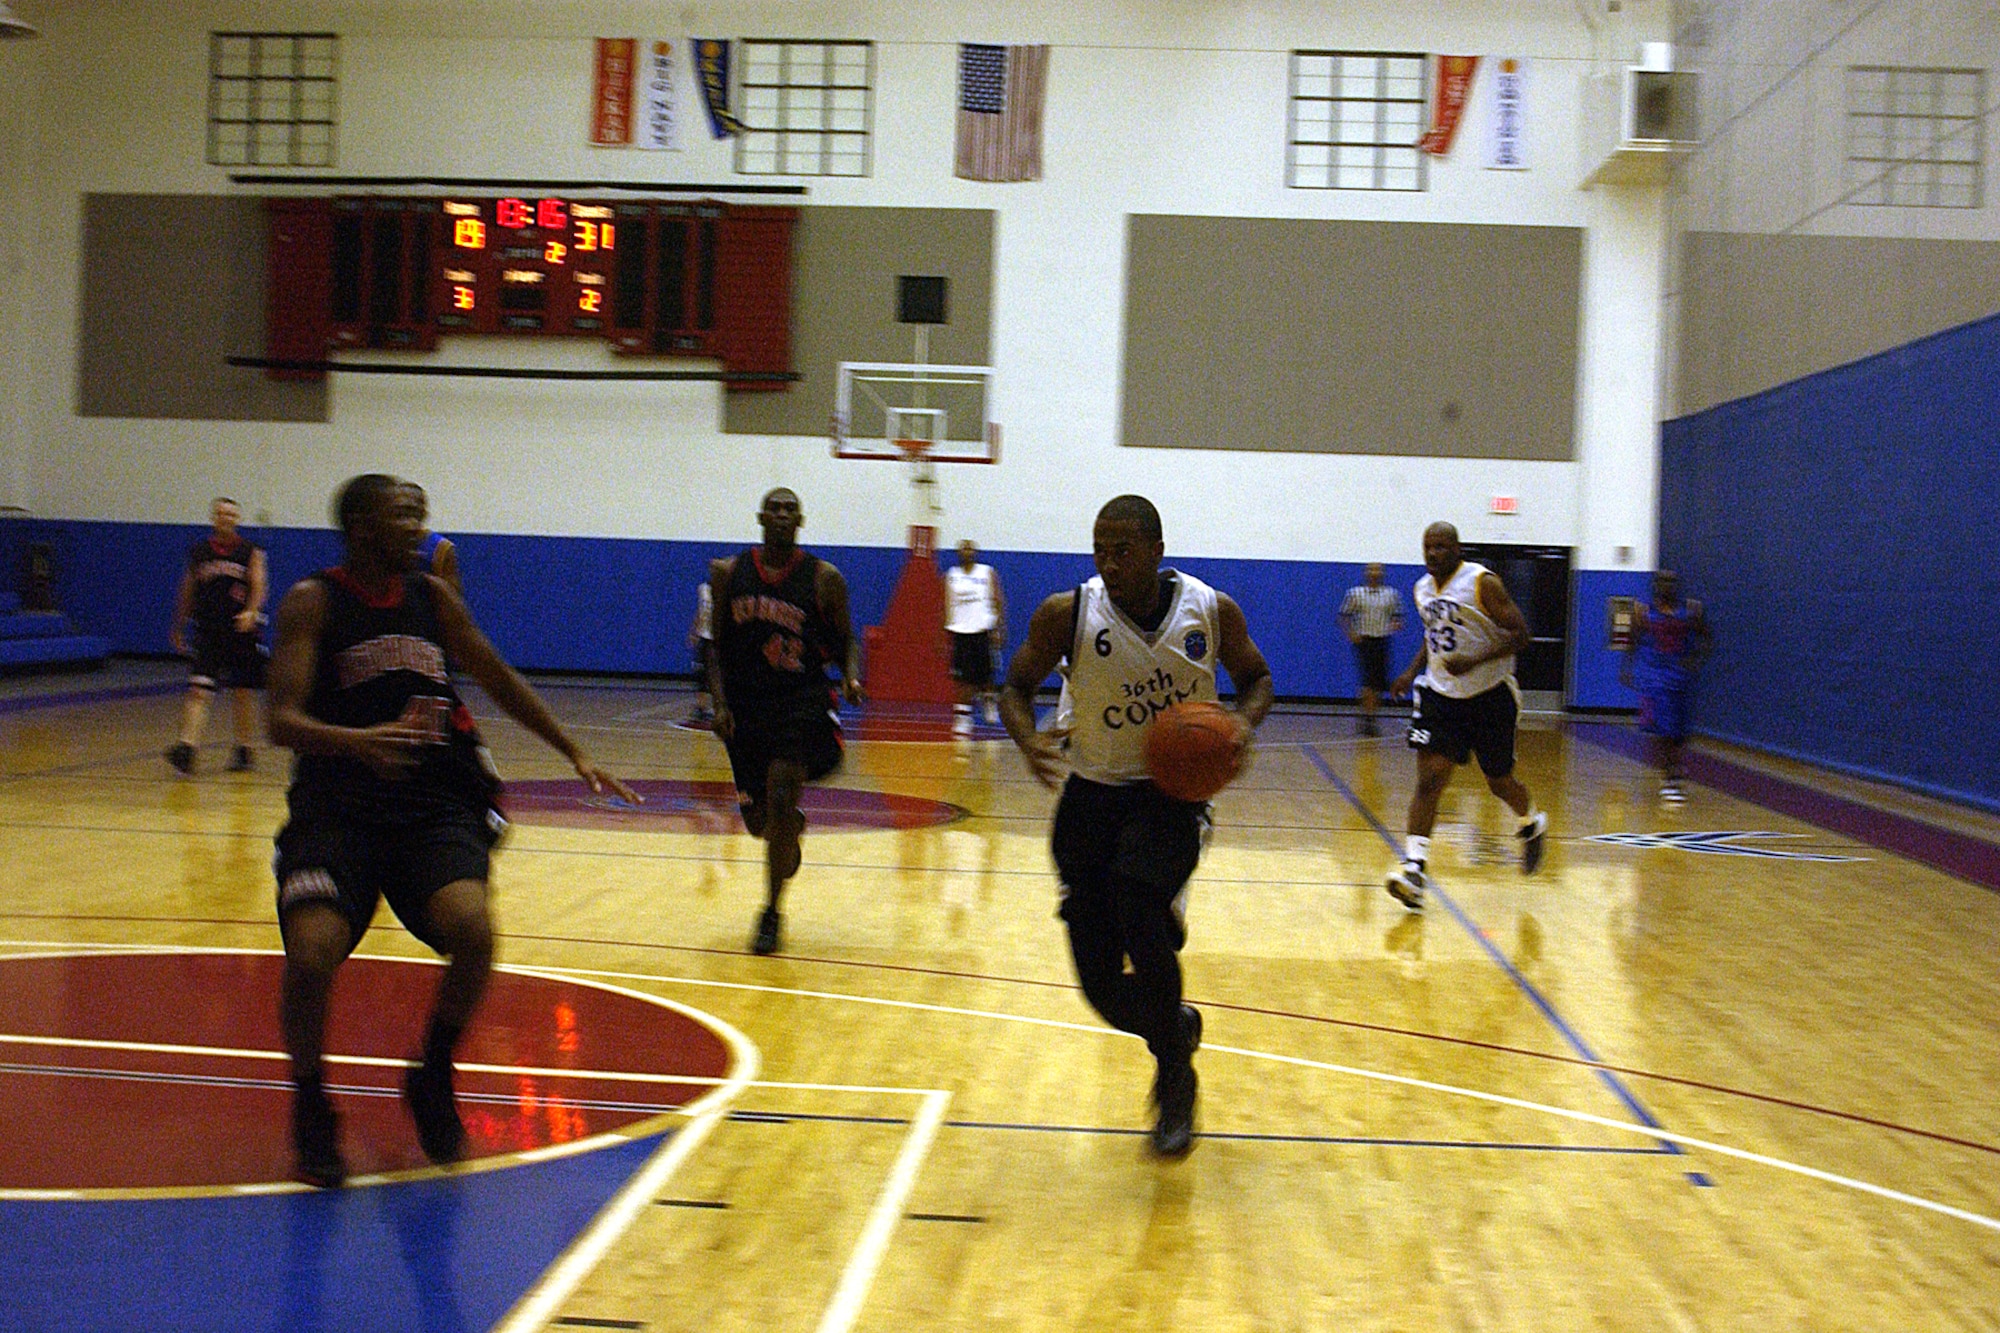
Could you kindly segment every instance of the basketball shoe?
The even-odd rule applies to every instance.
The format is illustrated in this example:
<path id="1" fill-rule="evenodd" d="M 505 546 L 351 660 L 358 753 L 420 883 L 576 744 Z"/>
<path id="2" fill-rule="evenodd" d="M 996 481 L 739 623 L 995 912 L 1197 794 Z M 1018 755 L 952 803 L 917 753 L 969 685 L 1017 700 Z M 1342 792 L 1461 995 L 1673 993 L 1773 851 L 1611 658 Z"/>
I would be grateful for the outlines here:
<path id="1" fill-rule="evenodd" d="M 782 922 L 782 915 L 775 906 L 767 906 L 760 916 L 751 946 L 752 952 L 758 955 L 769 955 L 779 950 Z"/>
<path id="2" fill-rule="evenodd" d="M 416 1125 L 420 1142 L 428 1158 L 435 1163 L 448 1163 L 458 1161 L 463 1152 L 464 1128 L 455 1104 L 452 1067 L 449 1061 L 427 1061 L 406 1071 L 404 1082 L 404 1095 Z"/>
<path id="3" fill-rule="evenodd" d="M 320 1188 L 339 1188 L 346 1180 L 346 1166 L 338 1148 L 338 1117 L 321 1086 L 315 1083 L 310 1087 L 295 1084 L 292 1118 L 296 1163 L 295 1174 L 304 1182 Z"/>
<path id="4" fill-rule="evenodd" d="M 170 765 L 183 774 L 192 773 L 195 763 L 195 747 L 185 742 L 178 742 L 166 749 L 165 756 Z"/>
<path id="5" fill-rule="evenodd" d="M 1529 823 L 1516 831 L 1522 847 L 1522 873 L 1533 874 L 1542 863 L 1545 849 L 1545 837 L 1548 821 L 1546 812 L 1537 811 Z"/>
<path id="6" fill-rule="evenodd" d="M 1424 862 L 1405 860 L 1386 877 L 1385 886 L 1389 894 L 1410 911 L 1420 913 L 1424 910 L 1425 899 L 1428 888 L 1428 879 Z"/>

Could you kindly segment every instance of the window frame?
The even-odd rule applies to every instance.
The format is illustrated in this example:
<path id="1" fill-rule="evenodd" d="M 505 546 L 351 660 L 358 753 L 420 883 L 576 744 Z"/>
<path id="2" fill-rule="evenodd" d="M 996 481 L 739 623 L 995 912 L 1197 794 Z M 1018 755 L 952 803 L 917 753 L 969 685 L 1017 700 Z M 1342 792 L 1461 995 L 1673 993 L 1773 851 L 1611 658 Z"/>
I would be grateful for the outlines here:
<path id="1" fill-rule="evenodd" d="M 1375 50 L 1297 49 L 1289 53 L 1288 65 L 1285 181 L 1287 188 L 1422 193 L 1428 190 L 1428 156 L 1417 146 L 1424 132 L 1424 119 L 1431 92 L 1430 58 L 1423 52 Z M 1342 89 L 1347 60 L 1373 61 L 1374 94 L 1366 97 L 1347 96 Z M 1340 113 L 1348 105 L 1373 106 L 1372 139 L 1350 141 L 1341 135 L 1354 121 Z M 1326 94 L 1301 93 L 1302 60 L 1330 59 Z M 1325 138 L 1302 138 L 1302 106 L 1326 105 Z M 1415 62 L 1416 96 L 1389 96 L 1390 79 L 1403 77 L 1392 62 Z M 1415 108 L 1408 143 L 1398 142 L 1387 136 L 1401 131 L 1390 124 L 1390 108 L 1406 106 Z M 1365 165 L 1370 169 L 1368 184 L 1342 180 L 1348 169 Z M 1301 149 L 1326 149 L 1326 163 L 1302 164 Z M 1393 163 L 1389 155 L 1406 150 L 1412 155 L 1408 166 Z M 1344 161 L 1343 148 L 1367 155 L 1369 161 Z M 1389 184 L 1389 173 L 1409 173 L 1410 184 Z M 1301 179 L 1306 171 L 1325 173 L 1323 182 Z"/>
<path id="2" fill-rule="evenodd" d="M 336 165 L 338 140 L 339 35 L 331 32 L 210 31 L 205 161 L 212 166 L 329 167 Z M 272 160 L 262 155 L 267 143 L 261 131 L 269 127 L 283 128 L 284 160 Z M 243 72 L 235 72 L 229 43 L 249 42 Z M 268 85 L 289 86 L 283 99 L 268 98 Z M 307 107 L 323 99 L 304 96 L 309 88 L 324 89 L 323 106 Z M 266 114 L 281 99 L 284 115 Z M 306 71 L 323 60 L 325 73 Z M 242 127 L 240 143 L 227 129 Z M 281 55 L 282 73 L 269 61 Z M 324 43 L 324 54 L 308 46 L 312 43 Z M 278 50 L 267 50 L 267 44 L 285 44 Z M 227 95 L 240 89 L 240 98 Z M 319 130 L 321 136 L 301 132 Z"/>
<path id="3" fill-rule="evenodd" d="M 739 40 L 739 118 L 747 128 L 736 136 L 733 169 L 741 175 L 805 176 L 848 179 L 872 177 L 876 59 L 875 42 L 867 39 L 745 38 Z M 794 48 L 820 47 L 820 65 L 815 82 L 795 82 Z M 778 83 L 753 81 L 756 48 L 777 48 Z M 860 84 L 841 82 L 837 50 L 861 50 Z M 856 108 L 838 106 L 836 93 L 860 91 L 859 128 L 835 126 L 835 117 L 852 113 Z M 809 135 L 818 141 L 810 169 L 801 170 L 799 139 Z M 790 125 L 782 122 L 796 113 L 809 113 L 818 119 L 818 125 Z M 759 91 L 775 94 L 772 107 L 757 106 Z M 808 106 L 809 98 L 793 99 L 792 94 L 818 91 L 817 106 Z M 780 124 L 759 124 L 758 118 L 774 113 Z M 837 166 L 858 160 L 858 170 L 840 170 Z M 858 152 L 835 149 L 858 144 Z"/>
<path id="4" fill-rule="evenodd" d="M 1858 207 L 1982 208 L 1984 191 L 1986 70 L 1977 68 L 1853 65 L 1846 70 L 1843 157 L 1845 203 Z M 1970 134 L 1969 156 L 1943 156 L 1938 150 Z M 1968 105 L 1963 113 L 1946 110 L 1955 94 Z M 1963 169 L 1967 180 L 1947 180 L 1955 169 Z M 1915 109 L 1906 109 L 1906 99 L 1921 97 Z M 1969 87 L 1952 88 L 1953 80 L 1969 81 Z M 1945 198 L 1947 192 L 1963 191 L 1963 198 Z M 1928 130 L 1915 136 L 1900 131 Z M 1897 151 L 1907 142 L 1913 151 Z"/>

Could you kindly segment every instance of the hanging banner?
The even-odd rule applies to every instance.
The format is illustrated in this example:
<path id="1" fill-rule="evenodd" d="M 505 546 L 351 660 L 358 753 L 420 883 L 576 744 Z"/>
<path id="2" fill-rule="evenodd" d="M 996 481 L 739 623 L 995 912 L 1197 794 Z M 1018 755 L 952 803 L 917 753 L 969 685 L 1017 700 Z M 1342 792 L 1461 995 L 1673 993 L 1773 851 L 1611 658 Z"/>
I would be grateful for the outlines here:
<path id="1" fill-rule="evenodd" d="M 729 111 L 731 42 L 721 39 L 693 39 L 697 79 L 709 120 L 713 137 L 723 138 L 743 132 L 747 127 Z"/>
<path id="2" fill-rule="evenodd" d="M 1480 58 L 1476 56 L 1442 56 L 1438 59 L 1438 73 L 1435 99 L 1430 127 L 1418 141 L 1418 147 L 1435 157 L 1449 153 L 1470 95 L 1474 75 Z"/>
<path id="3" fill-rule="evenodd" d="M 647 43 L 639 65 L 638 96 L 635 141 L 639 149 L 678 152 L 681 148 L 675 93 L 676 46 L 672 41 L 657 39 Z"/>
<path id="4" fill-rule="evenodd" d="M 1489 121 L 1487 168 L 1501 170 L 1526 170 L 1528 166 L 1525 150 L 1525 84 L 1527 60 L 1509 57 L 1497 60 L 1491 85 L 1491 113 Z"/>
<path id="5" fill-rule="evenodd" d="M 594 146 L 619 147 L 630 146 L 633 138 L 632 112 L 637 41 L 631 38 L 597 38 L 590 143 Z"/>

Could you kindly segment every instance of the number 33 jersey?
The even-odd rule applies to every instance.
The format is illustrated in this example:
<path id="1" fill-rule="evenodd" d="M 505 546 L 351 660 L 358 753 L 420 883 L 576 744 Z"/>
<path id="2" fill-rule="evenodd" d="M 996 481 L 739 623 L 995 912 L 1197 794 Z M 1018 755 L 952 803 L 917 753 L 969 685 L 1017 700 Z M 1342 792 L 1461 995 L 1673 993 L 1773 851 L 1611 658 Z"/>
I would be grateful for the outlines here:
<path id="1" fill-rule="evenodd" d="M 1216 702 L 1215 657 L 1218 640 L 1216 593 L 1207 585 L 1183 573 L 1174 572 L 1172 600 L 1156 630 L 1144 631 L 1113 603 L 1099 576 L 1077 588 L 1076 626 L 1068 688 L 1074 714 L 1068 759 L 1077 775 L 1104 784 L 1126 784 L 1147 778 L 1143 749 L 1152 721 L 1173 704 L 1189 699 Z"/>
<path id="2" fill-rule="evenodd" d="M 1506 636 L 1484 612 L 1479 599 L 1479 580 L 1489 572 L 1484 566 L 1465 560 L 1440 589 L 1428 572 L 1414 585 L 1413 599 L 1424 626 L 1428 657 L 1426 668 L 1418 683 L 1444 696 L 1470 699 L 1512 678 L 1516 658 L 1510 654 L 1488 660 L 1466 672 L 1448 672 L 1439 665 L 1441 659 L 1454 654 L 1477 655 L 1503 640 Z"/>
<path id="3" fill-rule="evenodd" d="M 790 562 L 776 569 L 765 566 L 760 548 L 752 548 L 736 557 L 728 580 L 726 605 L 716 608 L 715 631 L 726 695 L 733 708 L 741 700 L 783 698 L 808 689 L 825 692 L 830 632 L 817 601 L 818 558 L 796 548 Z"/>

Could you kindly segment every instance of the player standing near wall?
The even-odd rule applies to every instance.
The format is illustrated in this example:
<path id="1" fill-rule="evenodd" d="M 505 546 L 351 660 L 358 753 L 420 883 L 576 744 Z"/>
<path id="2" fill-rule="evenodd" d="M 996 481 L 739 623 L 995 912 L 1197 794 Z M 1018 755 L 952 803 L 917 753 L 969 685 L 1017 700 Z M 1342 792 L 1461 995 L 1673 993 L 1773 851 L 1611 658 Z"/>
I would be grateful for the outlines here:
<path id="1" fill-rule="evenodd" d="M 715 642 L 709 678 L 714 708 L 713 732 L 727 747 L 746 829 L 767 842 L 767 900 L 751 943 L 754 953 L 769 954 L 779 949 L 782 923 L 779 902 L 786 882 L 798 871 L 804 817 L 798 806 L 803 785 L 835 771 L 843 758 L 836 699 L 825 671 L 830 664 L 841 670 L 843 692 L 850 702 L 860 702 L 859 646 L 852 633 L 846 582 L 837 567 L 797 547 L 796 535 L 805 518 L 797 495 L 780 487 L 764 496 L 758 515 L 764 542 L 738 555 L 711 563 Z"/>
<path id="2" fill-rule="evenodd" d="M 193 659 L 178 740 L 165 751 L 168 762 L 181 773 L 191 773 L 211 702 L 217 690 L 229 690 L 233 699 L 235 747 L 229 767 L 232 772 L 251 769 L 256 720 L 253 692 L 264 689 L 268 660 L 259 635 L 268 577 L 265 553 L 239 533 L 240 509 L 234 500 L 219 496 L 211 505 L 212 531 L 190 548 L 176 598 L 170 642 L 175 651 Z M 194 627 L 192 651 L 185 631 L 191 619 Z"/>
<path id="3" fill-rule="evenodd" d="M 1051 734 L 1036 730 L 1032 699 L 1042 682 L 1066 658 L 1072 666 L 1065 686 L 1074 717 L 1066 753 L 1071 768 L 1053 819 L 1052 848 L 1063 891 L 1061 906 L 1079 981 L 1092 1007 L 1114 1027 L 1143 1037 L 1156 1060 L 1154 1151 L 1175 1158 L 1191 1150 L 1198 1080 L 1191 1061 L 1203 1029 L 1199 1011 L 1183 1002 L 1179 951 L 1185 943 L 1185 884 L 1196 867 L 1209 827 L 1208 804 L 1171 799 L 1148 779 L 1143 751 L 1150 721 L 1172 704 L 1191 699 L 1216 701 L 1215 666 L 1222 664 L 1236 687 L 1242 749 L 1272 705 L 1273 690 L 1267 665 L 1236 602 L 1188 575 L 1159 567 L 1165 550 L 1158 510 L 1145 498 L 1126 494 L 1104 505 L 1092 532 L 1097 576 L 1072 591 L 1051 595 L 1037 609 L 1001 692 L 1001 716 L 1037 780 L 1053 789 L 1061 778 L 1065 751 Z"/>
<path id="4" fill-rule="evenodd" d="M 1636 611 L 1632 638 L 1621 666 L 1621 683 L 1640 691 L 1640 725 L 1650 738 L 1654 764 L 1662 771 L 1661 801 L 1670 805 L 1684 802 L 1682 757 L 1689 724 L 1689 704 L 1696 673 L 1712 647 L 1712 634 L 1700 602 L 1681 598 L 1677 573 L 1659 569 L 1652 578 L 1652 603 Z"/>
<path id="5" fill-rule="evenodd" d="M 1492 791 L 1516 813 L 1524 873 L 1533 873 L 1542 861 L 1547 820 L 1514 773 L 1519 691 L 1513 675 L 1516 654 L 1531 644 L 1531 632 L 1501 580 L 1484 566 L 1463 560 L 1456 527 L 1438 521 L 1427 527 L 1422 540 L 1426 573 L 1415 585 L 1412 598 L 1425 627 L 1425 641 L 1409 666 L 1393 683 L 1391 692 L 1400 696 L 1416 686 L 1416 701 L 1408 734 L 1408 746 L 1418 751 L 1418 781 L 1408 809 L 1406 859 L 1387 876 L 1387 891 L 1411 911 L 1422 912 L 1426 893 L 1429 842 L 1440 797 L 1457 767 L 1475 755 Z"/>
<path id="6" fill-rule="evenodd" d="M 946 630 L 951 649 L 951 672 L 959 694 L 954 710 L 954 732 L 963 735 L 971 734 L 974 704 L 983 700 L 987 723 L 998 723 L 997 696 L 994 690 L 994 662 L 1005 643 L 1005 601 L 998 573 L 989 565 L 978 563 L 976 544 L 967 538 L 957 545 L 958 563 L 946 572 Z"/>
<path id="7" fill-rule="evenodd" d="M 455 545 L 451 540 L 428 528 L 428 507 L 427 494 L 421 485 L 409 481 L 408 486 L 414 495 L 420 511 L 420 520 L 424 526 L 417 554 L 417 569 L 439 576 L 462 598 L 464 594 Z"/>

